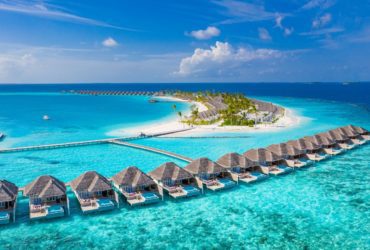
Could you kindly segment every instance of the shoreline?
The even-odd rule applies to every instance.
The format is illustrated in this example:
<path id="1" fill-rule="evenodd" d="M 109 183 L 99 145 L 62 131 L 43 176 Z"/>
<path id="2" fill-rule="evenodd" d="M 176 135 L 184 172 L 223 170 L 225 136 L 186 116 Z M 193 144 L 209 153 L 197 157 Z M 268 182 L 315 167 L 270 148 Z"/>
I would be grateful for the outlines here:
<path id="1" fill-rule="evenodd" d="M 241 126 L 219 126 L 218 124 L 206 125 L 198 125 L 190 126 L 181 122 L 177 119 L 172 117 L 159 121 L 161 122 L 144 124 L 134 128 L 133 127 L 116 129 L 107 133 L 110 136 L 126 136 L 137 135 L 141 133 L 148 134 L 152 134 L 166 131 L 179 130 L 179 129 L 192 128 L 191 130 L 170 135 L 167 136 L 171 137 L 175 137 L 179 135 L 184 136 L 188 136 L 198 134 L 223 133 L 258 132 L 256 133 L 265 132 L 275 132 L 284 129 L 292 128 L 298 126 L 307 118 L 297 115 L 294 110 L 290 109 L 284 107 L 285 113 L 275 124 L 259 124 L 255 127 Z M 192 105 L 196 105 L 199 111 L 205 111 L 209 109 L 204 104 L 193 101 L 187 101 L 175 97 L 165 96 L 163 97 L 155 97 L 155 99 L 177 102 L 187 102 Z M 186 116 L 190 115 L 191 111 L 190 109 L 182 115 Z"/>

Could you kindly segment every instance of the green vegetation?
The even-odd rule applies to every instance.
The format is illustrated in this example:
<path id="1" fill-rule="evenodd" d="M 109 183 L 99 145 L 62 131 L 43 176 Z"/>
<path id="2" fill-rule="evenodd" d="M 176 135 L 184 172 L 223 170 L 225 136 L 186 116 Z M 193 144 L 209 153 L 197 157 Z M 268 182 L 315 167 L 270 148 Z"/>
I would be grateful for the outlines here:
<path id="1" fill-rule="evenodd" d="M 191 125 L 206 125 L 218 123 L 222 126 L 254 126 L 255 122 L 252 120 L 248 119 L 248 114 L 255 114 L 257 111 L 255 106 L 252 101 L 247 98 L 242 94 L 226 93 L 220 93 L 208 91 L 200 92 L 194 92 L 176 91 L 172 96 L 186 100 L 199 102 L 206 106 L 210 110 L 217 110 L 218 116 L 211 116 L 207 119 L 200 119 L 199 112 L 196 106 L 192 104 L 191 111 L 191 116 L 187 119 L 181 121 Z M 215 108 L 215 104 L 219 106 Z"/>

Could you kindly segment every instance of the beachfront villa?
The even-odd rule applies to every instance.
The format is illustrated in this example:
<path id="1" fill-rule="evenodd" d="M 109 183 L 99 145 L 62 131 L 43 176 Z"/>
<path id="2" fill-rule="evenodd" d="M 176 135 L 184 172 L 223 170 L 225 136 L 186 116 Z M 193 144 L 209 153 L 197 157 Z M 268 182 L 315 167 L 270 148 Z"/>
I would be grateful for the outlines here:
<path id="1" fill-rule="evenodd" d="M 69 201 L 66 192 L 66 187 L 64 183 L 56 178 L 52 176 L 48 175 L 44 175 L 39 177 L 32 182 L 25 186 L 23 193 L 25 196 L 29 197 L 30 219 L 55 218 L 64 216 L 67 211 L 69 215 Z"/>
<path id="2" fill-rule="evenodd" d="M 208 189 L 215 191 L 231 188 L 235 186 L 237 179 L 233 182 L 233 177 L 229 171 L 217 163 L 210 160 L 210 159 L 203 157 L 205 158 L 200 158 L 193 161 L 187 165 L 184 169 L 194 175 L 197 179 L 199 181 Z"/>
<path id="3" fill-rule="evenodd" d="M 113 183 L 117 190 L 125 197 L 127 202 L 132 206 L 150 204 L 154 203 L 159 202 L 162 195 L 161 189 L 159 189 L 158 185 L 150 177 L 135 166 L 130 167 L 126 168 L 114 176 L 112 178 Z"/>
<path id="4" fill-rule="evenodd" d="M 292 140 L 287 142 L 287 144 L 297 148 L 298 149 L 304 152 L 307 158 L 312 161 L 320 161 L 324 159 L 325 159 L 325 155 L 322 150 L 322 149 L 319 145 L 308 140 L 304 138 L 301 138 L 297 140 Z"/>
<path id="5" fill-rule="evenodd" d="M 253 149 L 246 151 L 243 155 L 249 159 L 249 160 L 254 161 L 259 163 L 262 169 L 263 173 L 267 174 L 278 175 L 285 174 L 290 172 L 293 171 L 293 168 L 289 167 L 284 159 L 276 154 L 264 148 L 259 148 L 257 149 Z"/>
<path id="6" fill-rule="evenodd" d="M 0 224 L 8 224 L 11 220 L 15 221 L 16 202 L 18 194 L 18 187 L 14 184 L 6 180 L 0 180 Z"/>
<path id="7" fill-rule="evenodd" d="M 196 180 L 194 176 L 176 164 L 172 162 L 166 162 L 158 167 L 152 171 L 147 174 L 154 179 L 154 181 L 166 191 L 168 195 L 175 199 L 179 198 L 190 197 L 195 196 L 200 194 L 203 188 L 201 183 Z"/>
<path id="8" fill-rule="evenodd" d="M 115 207 L 114 201 L 118 202 L 118 197 L 113 189 L 109 180 L 95 171 L 88 171 L 78 177 L 69 183 L 78 200 L 82 209 L 83 213 L 89 213 L 99 211 L 105 211 L 114 209 Z"/>
<path id="9" fill-rule="evenodd" d="M 250 160 L 244 156 L 237 153 L 229 153 L 224 155 L 217 160 L 217 163 L 230 171 L 232 175 L 236 175 L 239 181 L 243 181 L 244 182 L 249 183 L 266 179 L 269 175 L 264 174 L 260 165 L 256 162 Z"/>

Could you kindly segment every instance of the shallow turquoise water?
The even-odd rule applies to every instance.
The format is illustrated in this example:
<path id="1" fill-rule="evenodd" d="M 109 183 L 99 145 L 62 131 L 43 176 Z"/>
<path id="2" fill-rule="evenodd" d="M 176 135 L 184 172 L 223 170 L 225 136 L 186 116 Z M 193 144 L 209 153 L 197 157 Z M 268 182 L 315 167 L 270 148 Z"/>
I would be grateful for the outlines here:
<path id="1" fill-rule="evenodd" d="M 226 192 L 210 193 L 200 197 L 176 202 L 168 199 L 163 203 L 153 206 L 133 209 L 125 206 L 112 212 L 96 215 L 82 216 L 72 193 L 72 215 L 67 218 L 45 222 L 27 222 L 27 200 L 21 199 L 18 210 L 18 220 L 16 224 L 0 228 L 0 249 L 69 248 L 77 249 L 81 248 L 110 249 L 114 248 L 133 249 L 159 248 L 164 249 L 238 249 L 242 248 L 253 249 L 365 249 L 370 247 L 370 179 L 369 170 L 370 143 L 359 148 L 317 164 L 313 167 L 295 172 L 286 176 L 273 178 L 255 185 L 241 185 L 234 189 Z M 215 160 L 223 154 L 232 151 L 243 152 L 253 147 L 263 146 L 296 138 L 350 123 L 370 128 L 370 113 L 362 107 L 350 104 L 307 99 L 266 97 L 267 99 L 291 108 L 307 119 L 297 128 L 286 129 L 271 133 L 248 133 L 249 138 L 235 139 L 174 139 L 160 138 L 140 140 L 135 142 L 170 150 L 192 157 L 207 156 Z M 107 176 L 111 176 L 126 166 L 136 165 L 145 171 L 149 171 L 166 161 L 174 159 L 147 152 L 111 145 L 96 146 L 0 155 L 1 176 L 22 186 L 40 174 L 52 174 L 65 181 L 69 181 L 84 171 L 94 169 Z M 74 135 L 84 137 L 87 129 L 82 125 Z M 104 129 L 98 131 L 96 137 L 103 135 L 111 128 L 107 121 Z M 56 126 L 54 140 L 61 139 Z M 19 141 L 18 144 L 29 143 L 28 138 L 26 142 Z M 120 121 L 110 124 L 120 124 L 125 123 Z M 166 118 L 166 114 L 155 118 Z M 178 161 L 182 165 L 186 164 Z"/>

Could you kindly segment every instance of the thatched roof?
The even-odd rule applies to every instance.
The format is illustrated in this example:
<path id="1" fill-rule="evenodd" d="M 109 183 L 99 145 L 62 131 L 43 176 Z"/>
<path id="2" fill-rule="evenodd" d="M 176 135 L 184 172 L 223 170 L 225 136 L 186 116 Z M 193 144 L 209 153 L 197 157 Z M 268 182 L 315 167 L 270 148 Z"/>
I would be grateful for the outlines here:
<path id="1" fill-rule="evenodd" d="M 344 127 L 341 128 L 343 128 L 354 131 L 355 133 L 360 134 L 362 135 L 370 133 L 369 132 L 369 131 L 361 127 L 356 126 L 352 125 L 348 125 Z"/>
<path id="2" fill-rule="evenodd" d="M 78 192 L 89 192 L 91 193 L 101 191 L 111 190 L 112 188 L 110 183 L 108 179 L 98 173 L 94 171 L 88 171 L 81 175 L 75 179 L 70 183 L 72 189 L 73 189 Z"/>
<path id="3" fill-rule="evenodd" d="M 172 162 L 168 162 L 161 165 L 152 171 L 147 174 L 158 181 L 167 180 L 171 179 L 169 180 L 175 181 L 179 180 L 190 179 L 194 177 L 188 172 L 176 164 Z"/>
<path id="4" fill-rule="evenodd" d="M 221 165 L 226 168 L 231 168 L 236 167 L 245 168 L 245 169 L 254 167 L 259 165 L 258 163 L 250 160 L 244 156 L 237 153 L 229 153 L 224 155 L 217 160 L 217 163 Z"/>
<path id="5" fill-rule="evenodd" d="M 308 136 L 303 138 L 305 139 L 320 146 L 328 146 L 332 145 L 336 143 L 335 140 L 332 139 L 326 136 L 321 133 L 313 136 Z"/>
<path id="6" fill-rule="evenodd" d="M 345 127 L 342 127 L 335 129 L 338 130 L 340 134 L 341 133 L 349 137 L 355 137 L 359 135 L 360 135 L 360 133 L 348 126 Z"/>
<path id="7" fill-rule="evenodd" d="M 304 138 L 300 138 L 302 139 L 288 141 L 287 144 L 297 148 L 300 150 L 315 150 L 320 149 L 320 146 L 315 143 L 312 142 Z"/>
<path id="8" fill-rule="evenodd" d="M 12 201 L 16 199 L 18 192 L 18 187 L 14 184 L 8 181 L 4 180 L 0 180 L 0 202 L 3 202 Z"/>
<path id="9" fill-rule="evenodd" d="M 29 196 L 35 196 L 41 198 L 46 198 L 51 197 L 62 196 L 66 194 L 66 189 L 65 184 L 61 181 L 52 176 L 48 175 L 44 175 L 39 177 L 25 187 L 24 191 L 24 195 Z"/>
<path id="10" fill-rule="evenodd" d="M 321 133 L 325 136 L 328 137 L 333 140 L 339 141 L 343 141 L 349 139 L 348 136 L 345 135 L 339 131 L 335 129 L 331 130 L 330 130 L 324 133 Z"/>
<path id="11" fill-rule="evenodd" d="M 184 169 L 193 174 L 199 174 L 203 173 L 212 174 L 216 174 L 228 171 L 217 163 L 214 162 L 207 158 L 200 158 L 193 161 L 184 168 Z"/>
<path id="12" fill-rule="evenodd" d="M 146 174 L 136 167 L 134 165 L 123 170 L 111 178 L 116 185 L 121 186 L 137 187 L 142 186 L 149 186 L 155 184 L 155 182 Z"/>
<path id="13" fill-rule="evenodd" d="M 276 154 L 280 157 L 291 156 L 295 156 L 303 154 L 303 151 L 286 143 L 281 143 L 279 144 L 273 144 L 267 147 L 266 149 Z"/>
<path id="14" fill-rule="evenodd" d="M 260 148 L 256 149 L 253 149 L 246 151 L 243 155 L 249 159 L 250 160 L 261 163 L 264 162 L 272 162 L 282 160 L 282 157 L 281 157 L 274 153 L 264 148 Z"/>

